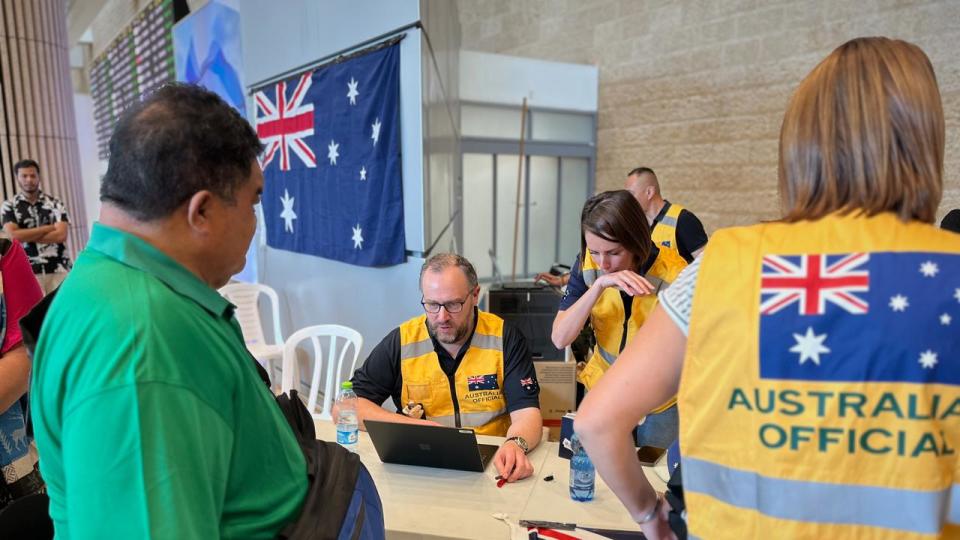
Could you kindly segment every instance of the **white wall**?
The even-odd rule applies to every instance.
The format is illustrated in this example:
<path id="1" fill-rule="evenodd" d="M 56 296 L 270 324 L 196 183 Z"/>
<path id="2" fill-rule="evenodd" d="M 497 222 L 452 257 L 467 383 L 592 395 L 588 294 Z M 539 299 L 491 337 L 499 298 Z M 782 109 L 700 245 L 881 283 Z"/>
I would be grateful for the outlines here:
<path id="1" fill-rule="evenodd" d="M 499 104 L 518 106 L 526 96 L 529 106 L 587 112 L 597 112 L 599 72 L 597 66 L 556 62 L 481 52 L 462 50 L 460 56 L 460 97 L 462 101 Z"/>
<path id="2" fill-rule="evenodd" d="M 314 61 L 322 57 L 419 20 L 420 13 L 418 0 L 353 0 L 346 2 L 335 0 L 239 0 L 243 25 L 245 84 L 254 85 L 277 74 Z"/>

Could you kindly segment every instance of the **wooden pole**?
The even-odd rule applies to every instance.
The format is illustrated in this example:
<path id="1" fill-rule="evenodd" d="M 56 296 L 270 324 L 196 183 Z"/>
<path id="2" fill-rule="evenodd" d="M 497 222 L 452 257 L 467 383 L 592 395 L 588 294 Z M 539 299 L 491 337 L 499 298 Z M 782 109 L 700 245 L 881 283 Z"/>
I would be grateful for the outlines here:
<path id="1" fill-rule="evenodd" d="M 516 192 L 516 202 L 514 228 L 513 260 L 512 269 L 512 281 L 517 281 L 517 260 L 519 229 L 519 223 L 523 177 L 523 167 L 525 159 L 524 151 L 525 139 L 525 121 L 527 114 L 527 99 L 525 96 L 522 103 L 521 116 L 521 125 L 518 164 L 518 174 Z"/>

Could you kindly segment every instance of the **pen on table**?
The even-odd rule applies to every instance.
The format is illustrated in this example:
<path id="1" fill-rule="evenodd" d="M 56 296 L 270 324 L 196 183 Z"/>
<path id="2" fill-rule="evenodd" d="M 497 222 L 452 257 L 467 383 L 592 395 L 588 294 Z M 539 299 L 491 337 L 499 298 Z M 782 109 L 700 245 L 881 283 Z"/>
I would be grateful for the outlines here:
<path id="1" fill-rule="evenodd" d="M 497 480 L 497 486 L 498 488 L 502 488 L 502 487 L 507 481 L 506 477 L 499 475 L 495 476 L 495 480 Z"/>

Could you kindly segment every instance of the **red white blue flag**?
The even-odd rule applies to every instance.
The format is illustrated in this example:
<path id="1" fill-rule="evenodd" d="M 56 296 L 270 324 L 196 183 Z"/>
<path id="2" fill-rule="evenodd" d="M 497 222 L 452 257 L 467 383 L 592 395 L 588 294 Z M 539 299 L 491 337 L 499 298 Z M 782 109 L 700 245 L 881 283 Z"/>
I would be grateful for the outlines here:
<path id="1" fill-rule="evenodd" d="M 489 390 L 495 390 L 499 388 L 498 382 L 496 374 L 489 374 L 485 375 L 467 376 L 468 391 Z"/>
<path id="2" fill-rule="evenodd" d="M 874 252 L 876 253 L 773 255 L 763 257 L 760 288 L 759 345 L 761 378 L 848 382 L 864 381 L 960 384 L 960 342 L 955 338 L 960 330 L 960 255 L 919 252 Z"/>
<path id="3" fill-rule="evenodd" d="M 262 202 L 269 247 L 319 256 L 362 266 L 388 266 L 405 261 L 399 122 L 399 44 L 394 44 L 341 62 L 331 64 L 262 88 L 255 92 L 256 129 L 266 149 L 260 158 L 265 180 Z"/>

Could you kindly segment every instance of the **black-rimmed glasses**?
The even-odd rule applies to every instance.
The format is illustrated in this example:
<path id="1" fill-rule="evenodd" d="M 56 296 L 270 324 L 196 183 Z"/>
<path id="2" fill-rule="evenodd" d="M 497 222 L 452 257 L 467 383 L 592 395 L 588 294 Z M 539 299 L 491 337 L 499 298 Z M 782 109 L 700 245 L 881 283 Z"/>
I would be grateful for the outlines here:
<path id="1" fill-rule="evenodd" d="M 443 303 L 427 302 L 421 301 L 421 304 L 426 312 L 433 314 L 439 313 L 441 307 L 445 309 L 448 313 L 452 314 L 461 312 L 467 300 L 467 297 L 462 301 L 455 301 Z"/>

